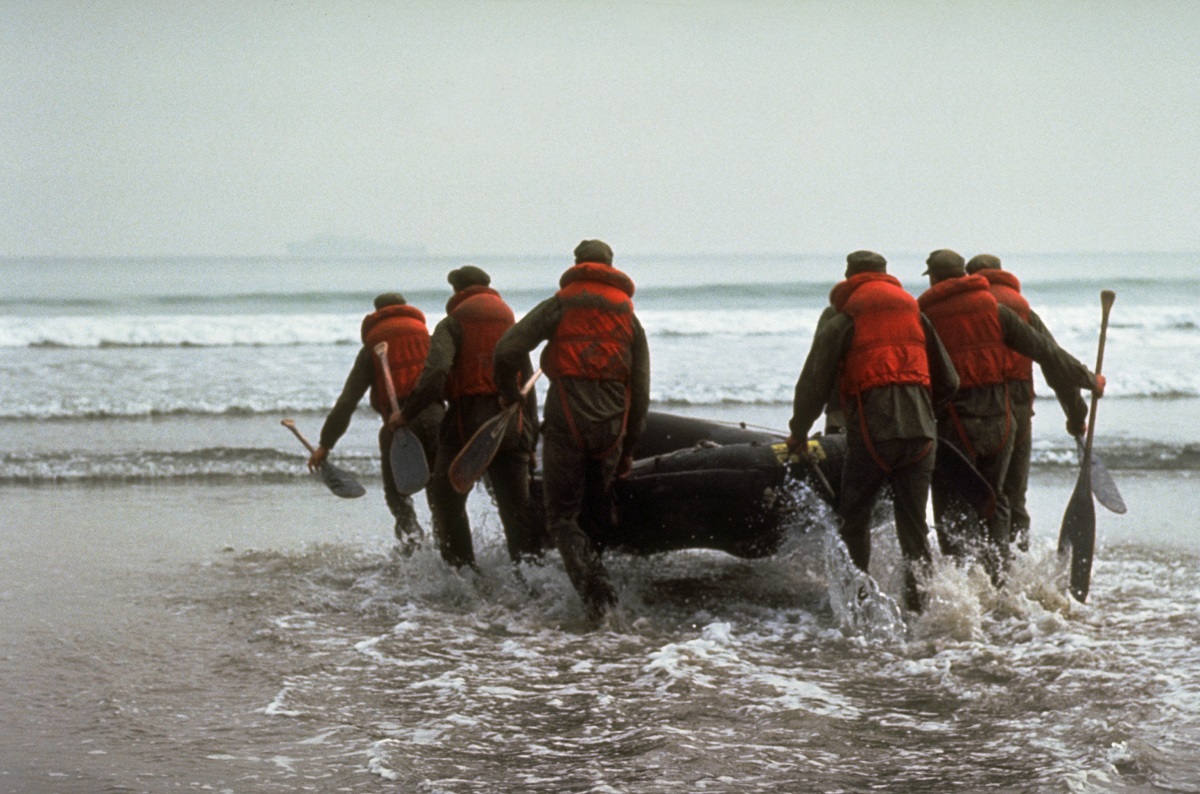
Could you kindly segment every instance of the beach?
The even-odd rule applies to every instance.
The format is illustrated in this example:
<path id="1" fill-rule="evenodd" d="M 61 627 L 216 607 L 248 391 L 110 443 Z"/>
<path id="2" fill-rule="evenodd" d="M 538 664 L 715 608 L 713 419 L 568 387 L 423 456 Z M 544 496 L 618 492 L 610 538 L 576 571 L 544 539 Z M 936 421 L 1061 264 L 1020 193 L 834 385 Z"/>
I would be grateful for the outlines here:
<path id="1" fill-rule="evenodd" d="M 390 555 L 389 522 L 379 499 L 337 500 L 315 483 L 6 487 L 0 628 L 4 642 L 0 791 L 160 791 L 174 788 L 239 791 L 372 791 L 392 780 L 443 791 L 592 790 L 600 781 L 616 790 L 758 790 L 800 778 L 854 790 L 876 776 L 892 775 L 895 790 L 945 787 L 964 780 L 1022 791 L 1164 783 L 1183 791 L 1200 785 L 1191 762 L 1200 743 L 1193 655 L 1197 624 L 1195 578 L 1200 566 L 1192 529 L 1200 501 L 1191 475 L 1120 477 L 1123 494 L 1131 506 L 1160 505 L 1137 525 L 1103 512 L 1091 604 L 1006 602 L 1010 615 L 980 619 L 985 597 L 963 587 L 963 600 L 907 643 L 876 648 L 841 637 L 819 605 L 823 562 L 812 543 L 789 561 L 741 561 L 719 553 L 677 553 L 669 560 L 609 559 L 634 625 L 628 633 L 587 633 L 560 569 L 544 572 L 546 593 L 530 600 L 509 577 L 494 511 L 476 510 L 483 574 L 464 578 L 428 554 L 400 562 Z M 1049 555 L 1056 533 L 1043 517 L 1060 513 L 1074 480 L 1059 472 L 1037 475 L 1031 489 L 1035 554 Z M 934 746 L 952 754 L 962 728 L 993 735 L 973 748 L 973 764 L 900 773 L 886 758 Z M 866 721 L 874 750 L 847 745 L 812 754 L 812 714 L 853 734 Z M 1037 700 L 1073 690 L 1086 699 L 1056 716 Z M 759 678 L 758 701 L 728 698 L 729 686 L 744 677 Z M 772 666 L 794 667 L 791 687 L 767 679 Z M 1135 557 L 1143 577 L 1114 582 Z M 750 721 L 772 738 L 742 734 Z M 770 652 L 775 664 L 756 667 L 755 656 Z M 504 712 L 518 725 L 496 725 Z M 1062 667 L 1049 675 L 1048 654 Z"/>
<path id="2" fill-rule="evenodd" d="M 592 631 L 556 555 L 512 575 L 494 506 L 480 489 L 469 500 L 480 572 L 452 570 L 429 547 L 406 559 L 395 554 L 378 472 L 375 415 L 361 408 L 332 459 L 360 474 L 369 493 L 356 501 L 334 498 L 304 470 L 305 451 L 278 422 L 289 415 L 313 439 L 355 353 L 361 296 L 314 291 L 324 265 L 298 263 L 297 293 L 270 296 L 260 283 L 167 280 L 173 262 L 143 262 L 143 285 L 79 302 L 66 295 L 79 264 L 67 262 L 57 279 L 29 287 L 59 298 L 37 304 L 20 295 L 0 305 L 1 438 L 0 468 L 0 792 L 317 791 L 800 791 L 995 789 L 1017 791 L 1200 791 L 1200 670 L 1193 650 L 1200 635 L 1200 490 L 1200 391 L 1192 366 L 1200 341 L 1187 278 L 1161 289 L 1119 282 L 1096 445 L 1130 508 L 1124 516 L 1097 509 L 1098 550 L 1087 604 L 1067 597 L 1054 545 L 1078 465 L 1057 404 L 1038 400 L 1030 497 L 1034 542 L 1000 592 L 979 572 L 938 559 L 923 616 L 896 619 L 898 550 L 886 515 L 875 529 L 872 573 L 883 591 L 863 606 L 843 598 L 852 576 L 827 509 L 793 533 L 781 554 L 755 561 L 704 550 L 606 558 L 620 596 L 619 620 Z M 637 304 L 652 346 L 654 409 L 783 431 L 790 414 L 790 394 L 829 285 L 820 269 L 781 290 L 754 281 L 778 264 L 747 266 L 745 281 L 721 285 L 721 262 L 697 270 L 696 284 L 647 289 Z M 1113 283 L 1104 273 L 1082 285 L 1053 280 L 1030 280 L 1032 299 L 1060 342 L 1086 362 L 1094 353 L 1098 288 Z M 414 293 L 437 319 L 439 262 Z M 742 351 L 735 366 L 707 366 L 730 348 Z M 525 312 L 540 294 L 531 285 L 516 301 Z"/>

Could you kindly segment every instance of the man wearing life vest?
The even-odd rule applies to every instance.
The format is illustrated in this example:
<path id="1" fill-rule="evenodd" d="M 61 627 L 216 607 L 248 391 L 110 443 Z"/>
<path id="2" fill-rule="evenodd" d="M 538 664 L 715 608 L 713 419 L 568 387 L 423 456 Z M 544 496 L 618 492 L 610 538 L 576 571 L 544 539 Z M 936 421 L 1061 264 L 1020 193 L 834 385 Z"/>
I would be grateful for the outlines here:
<path id="1" fill-rule="evenodd" d="M 917 301 L 944 342 L 960 378 L 960 389 L 946 409 L 939 414 L 939 433 L 960 448 L 971 460 L 996 493 L 996 511 L 981 529 L 958 505 L 950 506 L 955 485 L 934 478 L 932 491 L 935 525 L 943 552 L 961 558 L 977 551 L 994 584 L 1001 585 L 1009 558 L 1011 537 L 1010 506 L 1003 488 L 1016 436 L 1010 389 L 1010 350 L 1038 362 L 1051 379 L 1064 388 L 1103 390 L 1103 377 L 1098 379 L 1083 364 L 1025 323 L 1017 313 L 998 303 L 983 275 L 966 275 L 964 259 L 954 251 L 939 248 L 927 258 L 930 286 Z"/>
<path id="2" fill-rule="evenodd" d="M 857 251 L 847 255 L 846 279 L 835 286 L 830 295 L 832 313 L 827 309 L 814 334 L 812 345 L 796 385 L 788 445 L 795 451 L 804 452 L 808 432 L 827 404 L 829 395 L 836 388 L 845 417 L 846 453 L 836 509 L 841 519 L 840 534 L 856 567 L 867 573 L 871 554 L 870 521 L 877 494 L 885 484 L 891 486 L 897 537 L 907 565 L 905 603 L 913 612 L 922 609 L 917 570 L 931 560 L 926 513 L 937 435 L 935 408 L 948 402 L 959 383 L 955 371 L 932 326 L 921 313 L 916 301 L 886 269 L 886 259 L 872 251 Z"/>
<path id="3" fill-rule="evenodd" d="M 370 391 L 370 403 L 385 422 L 379 432 L 385 500 L 395 520 L 395 534 L 404 553 L 410 553 L 420 541 L 422 533 L 411 498 L 397 491 L 391 469 L 390 452 L 393 432 L 386 423 L 392 411 L 380 360 L 373 351 L 378 342 L 388 342 L 388 363 L 398 400 L 403 403 L 421 373 L 429 347 L 429 335 L 424 316 L 416 307 L 409 306 L 402 295 L 393 292 L 379 295 L 374 300 L 375 311 L 364 318 L 361 329 L 362 347 L 358 353 L 341 393 L 323 425 L 318 446 L 308 461 L 309 469 L 321 466 L 328 453 L 345 432 L 363 395 Z M 440 401 L 427 406 L 409 425 L 423 446 L 432 467 L 437 432 L 444 410 Z"/>
<path id="4" fill-rule="evenodd" d="M 1033 360 L 1010 349 L 1006 358 L 1007 383 L 1013 422 L 1013 452 L 1001 490 L 1009 504 L 1012 541 L 1022 550 L 1027 550 L 1031 521 L 1026 505 L 1026 498 L 1032 446 L 1032 418 L 1034 414 Z M 966 273 L 983 276 L 1000 305 L 1008 307 L 1032 328 L 1053 343 L 1053 336 L 1022 294 L 1019 280 L 1012 273 L 1002 269 L 1000 259 L 990 254 L 979 254 L 966 263 Z M 1056 382 L 1054 370 L 1042 370 L 1048 385 L 1054 390 L 1067 418 L 1067 431 L 1077 437 L 1086 433 L 1087 404 L 1078 389 Z"/>
<path id="5" fill-rule="evenodd" d="M 451 463 L 478 428 L 500 411 L 499 392 L 494 379 L 493 353 L 497 341 L 514 323 L 513 311 L 490 285 L 490 276 L 477 266 L 469 265 L 452 270 L 446 277 L 454 291 L 446 306 L 446 316 L 435 327 L 423 371 L 402 410 L 402 422 L 412 422 L 428 407 L 445 398 L 448 406 L 438 438 L 436 458 L 427 487 L 433 519 L 433 530 L 443 559 L 454 566 L 474 565 L 475 559 L 465 496 L 451 487 L 448 474 Z M 513 562 L 541 554 L 540 533 L 535 533 L 530 522 L 529 464 L 536 440 L 537 394 L 531 389 L 522 412 L 513 424 L 487 471 L 506 537 L 508 552 Z M 515 379 L 519 382 L 531 376 L 532 367 L 527 354 Z"/>
<path id="6" fill-rule="evenodd" d="M 597 621 L 617 602 L 616 594 L 601 559 L 606 528 L 613 524 L 612 484 L 615 478 L 629 472 L 633 451 L 642 432 L 649 403 L 650 366 L 647 339 L 633 308 L 634 285 L 628 276 L 612 266 L 612 249 L 600 240 L 583 240 L 575 250 L 575 265 L 562 274 L 559 292 L 534 308 L 502 337 L 495 350 L 496 381 L 503 398 L 510 403 L 518 399 L 518 375 L 525 357 L 543 341 L 548 341 L 540 360 L 549 381 L 542 432 L 546 528 L 560 552 L 572 583 L 581 597 L 590 620 Z"/>

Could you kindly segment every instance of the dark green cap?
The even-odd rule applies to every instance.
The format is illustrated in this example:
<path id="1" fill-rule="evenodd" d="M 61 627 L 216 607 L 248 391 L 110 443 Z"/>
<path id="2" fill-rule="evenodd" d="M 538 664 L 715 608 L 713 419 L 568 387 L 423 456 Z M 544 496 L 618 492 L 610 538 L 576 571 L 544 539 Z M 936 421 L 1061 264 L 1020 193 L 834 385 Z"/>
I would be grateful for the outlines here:
<path id="1" fill-rule="evenodd" d="M 378 295 L 374 300 L 374 306 L 377 311 L 387 306 L 396 305 L 406 305 L 406 301 L 403 295 L 398 292 L 389 292 Z"/>
<path id="2" fill-rule="evenodd" d="M 847 266 L 844 274 L 848 277 L 865 272 L 871 272 L 886 273 L 886 259 L 880 254 L 867 250 L 860 250 L 848 254 L 846 258 Z"/>
<path id="3" fill-rule="evenodd" d="M 965 275 L 965 263 L 963 257 L 950 249 L 939 249 L 932 252 L 926 260 L 927 268 L 922 275 L 931 275 L 937 278 L 955 277 Z"/>
<path id="4" fill-rule="evenodd" d="M 971 258 L 966 265 L 966 273 L 973 274 L 980 270 L 991 269 L 1002 270 L 1001 261 L 998 257 L 988 254 L 980 254 Z"/>
<path id="5" fill-rule="evenodd" d="M 448 283 L 452 286 L 455 292 L 459 292 L 471 286 L 489 286 L 491 277 L 482 269 L 473 265 L 466 265 L 448 272 L 447 279 Z"/>
<path id="6" fill-rule="evenodd" d="M 613 252 L 610 246 L 601 240 L 583 240 L 574 250 L 575 261 L 576 265 L 583 262 L 596 262 L 612 266 Z"/>

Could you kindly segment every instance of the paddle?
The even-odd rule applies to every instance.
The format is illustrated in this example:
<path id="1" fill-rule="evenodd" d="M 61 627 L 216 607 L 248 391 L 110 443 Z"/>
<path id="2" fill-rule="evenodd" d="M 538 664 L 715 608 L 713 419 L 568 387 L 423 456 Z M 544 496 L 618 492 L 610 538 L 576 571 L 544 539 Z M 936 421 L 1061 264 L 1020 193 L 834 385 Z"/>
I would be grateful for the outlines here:
<path id="1" fill-rule="evenodd" d="M 345 498 L 356 498 L 365 494 L 365 489 L 355 478 L 352 474 L 326 461 L 312 473 L 337 496 Z M 281 424 L 289 429 L 312 454 L 314 448 L 297 427 L 293 419 L 287 418 L 281 420 Z"/>
<path id="2" fill-rule="evenodd" d="M 451 463 L 448 472 L 448 478 L 451 485 L 459 494 L 467 494 L 475 483 L 485 472 L 498 451 L 510 423 L 520 410 L 523 400 L 518 400 L 501 411 L 479 427 Z M 520 392 L 521 399 L 525 397 L 543 372 L 539 368 L 523 386 Z"/>
<path id="3" fill-rule="evenodd" d="M 1093 450 L 1091 457 L 1091 472 L 1090 472 L 1092 492 L 1098 502 L 1107 509 L 1116 514 L 1123 514 L 1127 512 L 1127 507 L 1116 485 L 1106 467 Z M 1083 435 L 1075 436 L 1077 449 L 1080 456 L 1080 460 L 1084 460 L 1084 449 L 1085 441 Z"/>
<path id="4" fill-rule="evenodd" d="M 428 464 L 422 444 L 413 432 L 405 425 L 394 430 L 389 452 L 389 457 L 394 482 L 398 491 L 401 495 L 409 496 L 420 491 L 427 483 L 430 475 Z M 400 409 L 387 357 L 388 349 L 388 342 L 380 342 L 373 349 L 379 359 L 387 389 L 391 408 L 394 413 L 399 413 Z"/>
<path id="5" fill-rule="evenodd" d="M 1099 395 L 1092 393 L 1088 426 L 1081 461 L 1080 472 L 1062 522 L 1058 544 L 1058 554 L 1063 558 L 1069 549 L 1071 557 L 1070 578 L 1070 593 L 1081 603 L 1085 602 L 1089 591 L 1095 540 L 1095 506 L 1093 502 L 1091 476 L 1092 470 L 1091 459 Z M 1109 315 L 1115 298 L 1114 291 L 1106 290 L 1101 293 L 1102 317 L 1095 374 L 1101 374 Z"/>

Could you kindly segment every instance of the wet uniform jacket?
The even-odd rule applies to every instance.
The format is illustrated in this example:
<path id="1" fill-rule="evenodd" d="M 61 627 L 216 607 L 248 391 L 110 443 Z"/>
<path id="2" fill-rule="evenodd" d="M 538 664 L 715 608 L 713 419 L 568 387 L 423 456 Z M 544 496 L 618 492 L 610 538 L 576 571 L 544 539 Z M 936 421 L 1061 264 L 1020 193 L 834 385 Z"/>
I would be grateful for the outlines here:
<path id="1" fill-rule="evenodd" d="M 901 288 L 899 281 L 885 274 L 860 273 L 835 286 L 831 293 L 831 306 L 822 316 L 796 387 L 790 431 L 795 438 L 805 438 L 836 387 L 849 424 L 866 427 L 873 442 L 907 439 L 937 439 L 935 408 L 945 404 L 956 390 L 959 381 L 950 360 L 931 324 L 919 311 L 914 298 Z M 858 367 L 859 351 L 876 344 L 884 345 L 875 362 L 885 366 L 873 376 L 865 377 L 855 372 Z M 890 332 L 899 332 L 894 349 L 888 342 Z M 866 286 L 867 291 L 857 300 L 852 299 Z M 896 366 L 895 372 L 887 373 L 887 366 Z M 865 299 L 873 294 L 878 300 L 869 302 Z"/>
<path id="2" fill-rule="evenodd" d="M 966 276 L 941 282 L 922 295 L 919 301 L 924 308 L 927 295 L 938 287 L 957 280 L 977 279 L 985 287 L 982 293 L 976 289 L 969 290 L 975 295 L 983 294 L 991 301 L 1004 345 L 1038 362 L 1049 381 L 1059 384 L 1065 389 L 1092 389 L 1095 385 L 1095 379 L 1087 367 L 1057 345 L 1054 341 L 1035 330 L 1010 309 L 997 303 L 986 288 L 986 280 L 978 276 Z M 967 386 L 966 381 L 953 400 L 955 412 L 964 420 L 986 420 L 1005 415 L 1009 408 L 1009 397 L 1004 379 L 1003 356 L 998 365 L 989 350 L 988 360 L 972 369 L 975 386 Z M 1000 381 L 987 383 L 994 367 L 999 372 Z M 986 319 L 981 315 L 979 320 L 990 323 L 990 314 Z M 944 293 L 940 291 L 933 293 L 935 297 Z"/>
<path id="3" fill-rule="evenodd" d="M 641 435 L 649 402 L 650 363 L 645 334 L 632 307 L 633 282 L 625 274 L 608 265 L 584 262 L 567 270 L 560 280 L 560 292 L 536 306 L 501 339 L 496 348 L 495 363 L 498 386 L 509 400 L 517 399 L 516 375 L 522 358 L 544 340 L 549 340 L 540 363 L 552 382 L 546 398 L 545 417 L 569 426 L 575 422 L 595 424 L 626 416 L 625 451 L 632 451 Z"/>
<path id="4" fill-rule="evenodd" d="M 362 397 L 370 390 L 371 406 L 385 419 L 391 414 L 390 401 L 374 347 L 380 340 L 389 342 L 388 357 L 398 401 L 402 405 L 420 373 L 430 346 L 430 339 L 423 314 L 413 306 L 392 304 L 364 317 L 361 332 L 363 343 L 335 405 L 328 415 L 320 433 L 320 445 L 330 450 L 345 432 Z"/>
<path id="5" fill-rule="evenodd" d="M 1008 356 L 997 311 L 997 301 L 991 294 L 986 280 L 979 276 L 966 276 L 939 282 L 924 292 L 918 300 L 921 309 L 933 324 L 943 342 L 960 378 L 960 390 L 1002 384 L 1007 380 L 1006 368 Z"/>
<path id="6" fill-rule="evenodd" d="M 930 377 L 924 333 L 916 300 L 904 290 L 896 278 L 885 274 L 869 272 L 856 275 L 836 286 L 830 296 L 832 306 L 856 319 L 858 329 L 842 362 L 839 392 L 843 403 L 860 398 L 865 391 L 883 386 L 911 384 L 929 387 Z"/>
<path id="7" fill-rule="evenodd" d="M 388 342 L 387 362 L 398 401 L 402 404 L 412 390 L 424 366 L 430 347 L 430 337 L 423 313 L 414 307 L 406 305 L 391 305 L 382 308 L 364 318 L 361 333 L 364 345 L 371 352 L 381 342 Z M 375 377 L 371 390 L 371 405 L 386 419 L 391 413 L 391 405 L 382 363 L 374 355 L 373 362 Z"/>
<path id="8" fill-rule="evenodd" d="M 450 403 L 447 417 L 443 424 L 443 432 L 456 431 L 458 444 L 464 443 L 477 427 L 500 410 L 497 397 L 500 391 L 495 383 L 493 357 L 495 345 L 504 332 L 515 323 L 513 312 L 496 290 L 475 284 L 454 294 L 446 305 L 446 317 L 435 327 L 425 368 L 402 411 L 406 421 L 410 421 L 429 405 L 444 398 Z M 531 389 L 525 400 L 525 406 L 521 420 L 521 432 L 531 448 L 536 431 L 537 411 L 537 393 Z M 526 355 L 516 380 L 533 374 L 529 359 Z"/>
<path id="9" fill-rule="evenodd" d="M 1009 271 L 988 268 L 976 273 L 988 280 L 990 289 L 1000 305 L 1008 307 L 1032 328 L 1045 337 L 1053 341 L 1053 336 L 1022 294 L 1019 279 Z M 1013 350 L 1008 350 L 1009 364 L 1007 368 L 1010 388 L 1010 397 L 1014 410 L 1027 412 L 1033 416 L 1034 385 L 1032 366 L 1034 360 Z M 1056 382 L 1052 373 L 1047 376 L 1047 383 L 1055 393 L 1072 425 L 1080 425 L 1086 420 L 1087 406 L 1078 389 Z"/>

